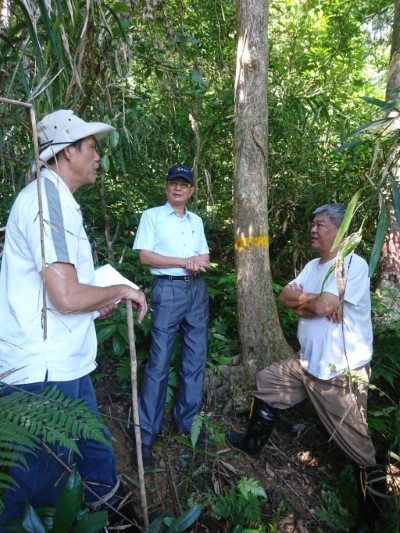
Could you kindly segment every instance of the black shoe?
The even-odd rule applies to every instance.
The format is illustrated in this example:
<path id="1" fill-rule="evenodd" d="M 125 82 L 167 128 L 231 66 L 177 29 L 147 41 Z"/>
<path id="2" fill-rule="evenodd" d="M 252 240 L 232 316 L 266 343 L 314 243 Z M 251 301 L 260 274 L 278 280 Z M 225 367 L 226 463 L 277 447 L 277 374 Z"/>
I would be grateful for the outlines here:
<path id="1" fill-rule="evenodd" d="M 257 459 L 261 458 L 261 449 L 257 442 L 250 438 L 248 438 L 247 434 L 241 434 L 235 431 L 231 430 L 226 433 L 225 438 L 225 443 L 232 448 L 242 452 L 249 456 L 250 458 Z"/>
<path id="2" fill-rule="evenodd" d="M 123 531 L 136 532 L 141 531 L 139 525 L 139 519 L 134 508 L 132 498 L 132 493 L 126 490 L 122 483 L 120 483 L 118 490 L 107 503 L 109 505 L 102 507 L 108 511 L 108 518 L 107 527 L 112 526 L 124 526 Z M 107 531 L 106 527 L 105 531 Z"/>
<path id="3" fill-rule="evenodd" d="M 201 448 L 205 448 L 207 444 L 208 438 L 208 433 L 203 427 L 200 431 L 196 444 L 196 446 L 197 446 Z"/>
<path id="4" fill-rule="evenodd" d="M 151 446 L 149 446 L 142 444 L 142 459 L 144 472 L 148 472 L 153 469 L 153 457 L 152 450 Z M 132 458 L 132 464 L 136 471 L 138 471 L 138 466 L 136 448 L 135 449 Z"/>

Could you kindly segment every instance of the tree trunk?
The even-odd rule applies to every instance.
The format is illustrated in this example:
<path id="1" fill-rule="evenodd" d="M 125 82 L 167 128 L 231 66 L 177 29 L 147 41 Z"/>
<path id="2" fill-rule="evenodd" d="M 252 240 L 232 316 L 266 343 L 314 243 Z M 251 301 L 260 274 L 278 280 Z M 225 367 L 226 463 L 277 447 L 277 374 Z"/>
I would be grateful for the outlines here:
<path id="1" fill-rule="evenodd" d="M 386 202 L 388 218 L 388 230 L 386 234 L 385 243 L 382 250 L 381 263 L 381 275 L 379 284 L 379 288 L 384 291 L 389 290 L 390 294 L 386 298 L 387 304 L 391 310 L 391 318 L 395 320 L 399 319 L 400 313 L 399 297 L 400 291 L 400 234 L 392 204 L 390 202 Z M 399 97 L 400 89 L 400 0 L 395 0 L 395 4 L 390 61 L 387 80 L 386 93 L 386 101 L 393 101 Z M 391 170 L 395 180 L 399 184 L 400 176 L 400 163 L 398 157 Z"/>
<path id="2" fill-rule="evenodd" d="M 238 41 L 235 92 L 235 169 L 234 192 L 234 219 L 237 305 L 243 369 L 246 379 L 244 386 L 254 385 L 254 374 L 273 361 L 288 355 L 291 351 L 284 338 L 279 322 L 273 293 L 269 257 L 268 222 L 267 109 L 268 23 L 268 0 L 236 0 L 237 36 Z"/>

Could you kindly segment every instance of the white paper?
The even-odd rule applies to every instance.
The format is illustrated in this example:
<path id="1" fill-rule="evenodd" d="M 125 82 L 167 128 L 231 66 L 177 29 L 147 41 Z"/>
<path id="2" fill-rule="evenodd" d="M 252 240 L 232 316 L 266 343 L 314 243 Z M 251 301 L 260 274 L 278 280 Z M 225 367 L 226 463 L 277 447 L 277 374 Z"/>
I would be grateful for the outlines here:
<path id="1" fill-rule="evenodd" d="M 94 284 L 95 286 L 104 287 L 121 284 L 128 285 L 135 289 L 139 290 L 139 287 L 134 283 L 120 274 L 116 269 L 109 264 L 102 266 L 95 269 L 95 275 Z M 94 318 L 100 317 L 100 313 L 97 310 L 94 314 Z M 117 300 L 116 304 L 120 303 Z"/>
<path id="2" fill-rule="evenodd" d="M 95 272 L 95 276 L 94 285 L 102 287 L 106 287 L 106 286 L 123 284 L 128 285 L 136 289 L 140 288 L 134 283 L 120 274 L 116 269 L 109 264 L 96 268 Z"/>

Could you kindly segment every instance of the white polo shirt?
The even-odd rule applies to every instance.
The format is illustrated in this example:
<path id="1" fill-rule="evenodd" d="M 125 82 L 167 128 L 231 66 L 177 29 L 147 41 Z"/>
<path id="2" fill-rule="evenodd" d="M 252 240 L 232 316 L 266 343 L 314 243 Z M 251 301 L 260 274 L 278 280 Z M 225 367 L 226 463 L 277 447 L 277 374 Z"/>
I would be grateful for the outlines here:
<path id="1" fill-rule="evenodd" d="M 366 364 L 371 360 L 373 338 L 371 317 L 370 282 L 368 275 L 368 266 L 364 259 L 355 254 L 350 259 L 350 255 L 344 259 L 344 270 L 348 277 L 345 291 L 343 312 L 344 322 L 340 323 L 331 322 L 328 317 L 300 318 L 298 326 L 298 337 L 300 344 L 300 362 L 305 370 L 316 377 L 325 380 L 330 379 L 339 374 L 349 367 L 352 370 Z M 309 262 L 294 281 L 303 286 L 304 293 L 320 293 L 325 278 L 335 259 L 322 265 L 319 258 Z M 332 271 L 322 291 L 338 295 L 335 272 Z"/>
<path id="2" fill-rule="evenodd" d="M 164 256 L 173 257 L 186 258 L 210 253 L 205 236 L 203 223 L 200 217 L 194 213 L 186 209 L 183 218 L 179 217 L 168 202 L 164 205 L 159 207 L 151 208 L 143 212 L 137 232 L 133 247 L 134 250 L 145 250 L 154 252 Z M 184 268 L 167 268 L 163 269 L 151 268 L 152 275 L 160 275 L 164 274 L 178 276 L 189 274 Z"/>
<path id="3" fill-rule="evenodd" d="M 93 313 L 62 314 L 55 310 L 51 302 L 47 298 L 47 339 L 43 340 L 42 316 L 43 288 L 41 276 L 42 263 L 38 206 L 37 184 L 34 180 L 18 196 L 12 208 L 6 229 L 6 235 L 0 277 L 0 374 L 16 369 L 11 375 L 2 378 L 4 382 L 19 384 L 42 382 L 46 376 L 49 381 L 67 381 L 84 376 L 94 369 L 97 346 Z M 81 210 L 67 186 L 55 172 L 43 168 L 41 175 L 41 181 L 44 227 L 45 266 L 56 262 L 70 263 L 75 266 L 79 281 L 85 284 L 93 284 L 94 269 L 90 245 L 83 227 Z"/>

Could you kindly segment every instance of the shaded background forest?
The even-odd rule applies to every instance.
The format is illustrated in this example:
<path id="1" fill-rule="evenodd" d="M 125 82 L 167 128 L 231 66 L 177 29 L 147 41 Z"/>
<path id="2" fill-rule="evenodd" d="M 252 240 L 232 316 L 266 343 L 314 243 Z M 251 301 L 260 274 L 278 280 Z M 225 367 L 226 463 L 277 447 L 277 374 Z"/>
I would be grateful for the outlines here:
<path id="1" fill-rule="evenodd" d="M 149 275 L 131 249 L 142 210 L 164 202 L 163 183 L 168 167 L 178 162 L 193 167 L 199 183 L 190 208 L 203 217 L 213 265 L 207 278 L 211 299 L 210 345 L 208 366 L 218 372 L 219 366 L 228 364 L 239 352 L 237 328 L 233 242 L 233 179 L 234 91 L 236 50 L 234 1 L 221 0 L 147 0 L 139 1 L 17 0 L 1 3 L 0 40 L 0 96 L 33 104 L 38 119 L 54 109 L 71 108 L 87 120 L 109 121 L 117 132 L 100 143 L 101 163 L 97 184 L 78 192 L 77 199 L 82 207 L 91 240 L 96 242 L 97 263 L 110 262 L 149 293 Z M 381 173 L 387 157 L 398 143 L 397 130 L 376 151 L 376 131 L 369 129 L 363 138 L 352 135 L 358 128 L 382 117 L 394 17 L 394 2 L 387 0 L 279 0 L 270 3 L 268 103 L 269 222 L 271 271 L 276 291 L 299 271 L 311 255 L 308 238 L 311 213 L 316 206 L 333 201 L 348 202 L 356 191 L 361 190 L 363 202 L 358 212 L 358 222 L 364 221 L 364 231 L 359 253 L 369 260 L 378 224 Z M 399 416 L 397 388 L 400 362 L 399 323 L 386 323 L 387 308 L 377 294 L 373 293 L 375 328 L 375 353 L 374 384 L 385 393 L 377 393 L 370 406 L 371 430 L 384 452 L 399 453 Z M 31 177 L 30 166 L 33 156 L 31 124 L 25 108 L 3 103 L 0 107 L 0 227 L 4 228 L 14 198 Z M 121 307 L 115 316 L 97 325 L 101 359 L 113 359 L 119 383 L 127 383 L 130 373 L 125 311 Z M 136 331 L 139 362 L 145 361 L 149 340 L 149 318 Z M 295 347 L 295 321 L 290 311 L 279 308 L 281 325 L 288 341 Z M 175 366 L 170 373 L 170 398 L 178 379 Z M 346 151 L 339 148 L 355 140 L 363 141 Z M 379 266 L 372 281 L 373 289 L 378 286 Z"/>

